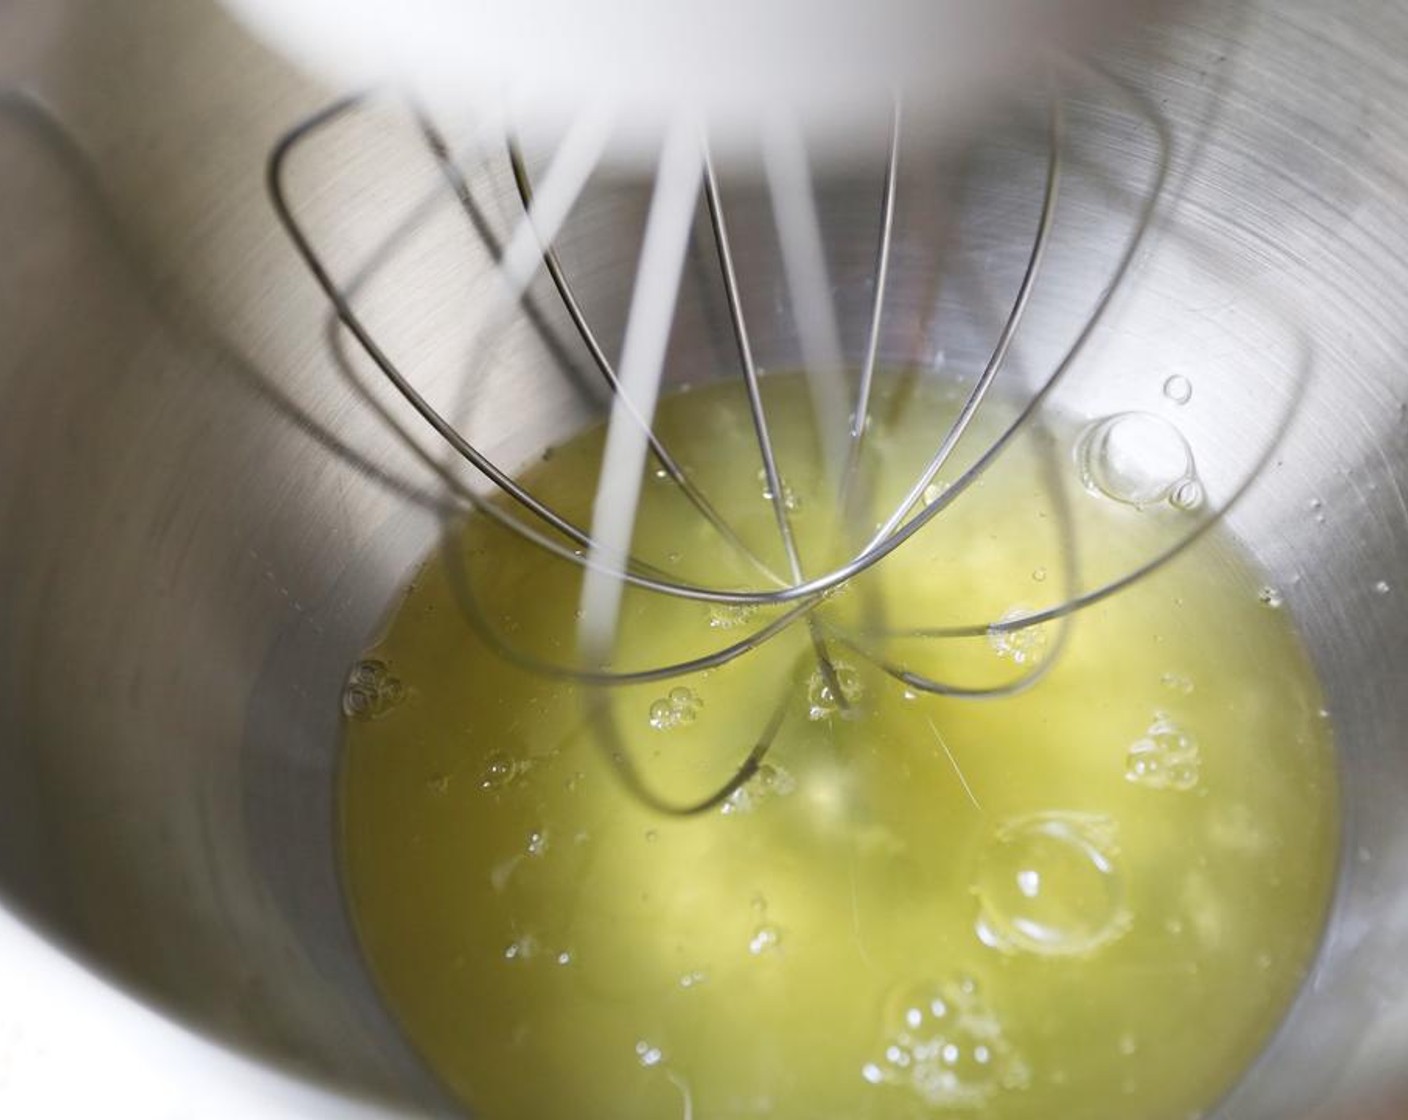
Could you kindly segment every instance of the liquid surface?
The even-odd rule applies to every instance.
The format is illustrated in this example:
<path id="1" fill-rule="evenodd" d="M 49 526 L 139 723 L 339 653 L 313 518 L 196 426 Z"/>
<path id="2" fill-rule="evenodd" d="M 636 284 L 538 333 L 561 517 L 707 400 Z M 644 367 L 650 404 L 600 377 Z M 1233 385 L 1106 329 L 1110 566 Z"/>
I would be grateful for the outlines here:
<path id="1" fill-rule="evenodd" d="M 761 648 L 708 673 L 610 690 L 606 715 L 586 720 L 586 689 L 514 661 L 573 662 L 579 571 L 475 517 L 418 576 L 381 642 L 349 677 L 342 811 L 346 887 L 364 947 L 390 1006 L 444 1082 L 486 1120 L 775 1117 L 786 1120 L 979 1116 L 996 1120 L 1183 1120 L 1212 1105 L 1258 1052 L 1294 994 L 1317 945 L 1336 857 L 1336 795 L 1330 736 L 1315 681 L 1284 613 L 1217 530 L 1159 573 L 1067 620 L 943 639 L 874 632 L 1019 618 L 1136 564 L 1190 527 L 1173 476 L 1143 487 L 1137 440 L 1091 472 L 1090 448 L 1123 436 L 1109 426 L 1029 440 L 891 559 L 828 603 L 818 617 L 833 673 L 821 672 L 806 625 L 793 625 Z M 724 517 L 774 571 L 786 566 L 741 395 L 719 387 L 663 402 L 659 431 Z M 779 616 L 777 608 L 709 605 L 630 591 L 614 668 L 676 662 L 734 641 Z M 756 587 L 763 577 L 651 466 L 637 528 L 637 554 L 674 577 Z M 946 392 L 882 383 L 862 478 L 877 520 L 910 485 L 956 407 Z M 839 531 L 796 382 L 767 385 L 786 498 L 809 574 L 836 558 Z M 572 442 L 526 476 L 533 489 L 589 524 L 600 433 Z M 620 750 L 655 797 L 684 805 L 722 788 L 777 711 L 783 722 L 759 772 L 708 812 L 679 818 L 653 810 L 627 789 L 609 751 Z M 925 694 L 884 673 L 880 660 L 963 689 L 997 689 L 1039 674 L 1028 689 L 980 699 Z M 936 501 L 994 430 L 982 422 L 923 500 Z M 1110 493 L 1135 479 L 1138 501 Z"/>

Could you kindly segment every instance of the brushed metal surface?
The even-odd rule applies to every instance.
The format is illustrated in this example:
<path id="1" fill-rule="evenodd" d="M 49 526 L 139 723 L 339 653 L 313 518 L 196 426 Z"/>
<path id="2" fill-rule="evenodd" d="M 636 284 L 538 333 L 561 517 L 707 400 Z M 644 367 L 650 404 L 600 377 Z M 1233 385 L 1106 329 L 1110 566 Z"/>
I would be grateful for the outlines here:
<path id="1" fill-rule="evenodd" d="M 440 1111 L 447 1105 L 395 1032 L 363 970 L 342 908 L 333 843 L 337 700 L 344 673 L 436 533 L 437 479 L 388 428 L 364 394 L 418 435 L 413 419 L 330 325 L 326 304 L 277 227 L 263 188 L 264 159 L 281 131 L 337 94 L 299 77 L 203 2 L 0 4 L 0 885 L 7 903 L 158 1008 L 238 1047 L 356 1091 Z M 1232 477 L 1293 404 L 1296 414 L 1270 465 L 1231 519 L 1284 594 L 1319 665 L 1342 751 L 1347 826 L 1343 875 L 1322 959 L 1280 1036 L 1217 1115 L 1247 1119 L 1386 1120 L 1408 1110 L 1408 636 L 1408 31 L 1408 10 L 1374 1 L 1188 5 L 1108 61 L 1155 109 L 1169 136 L 1170 177 L 1131 274 L 1061 400 L 1092 415 L 1153 393 L 1171 371 L 1191 378 L 1196 398 L 1180 419 L 1212 481 Z M 393 104 L 365 111 L 300 152 L 291 173 L 298 203 L 389 345 L 510 466 L 580 425 L 594 406 L 531 322 L 515 322 L 488 360 L 471 347 L 490 257 L 439 189 Z M 958 213 L 902 213 L 886 357 L 964 370 L 981 358 L 1024 250 L 1039 167 L 1023 138 L 972 156 Z M 1156 132 L 1094 98 L 1072 136 L 1076 168 L 1044 303 L 1024 329 L 1013 376 L 1035 377 L 1066 342 L 1075 313 L 1106 278 L 1158 146 Z M 563 252 L 609 352 L 617 349 L 644 194 L 620 183 L 594 193 Z M 840 184 L 822 200 L 848 343 L 862 337 L 877 183 Z M 731 215 L 763 364 L 795 361 L 767 220 L 741 189 Z M 695 254 L 688 310 L 676 330 L 674 376 L 704 377 L 729 357 L 706 255 Z M 505 176 L 481 182 L 488 222 L 502 232 L 514 208 Z M 934 279 L 934 245 L 972 270 L 963 301 Z M 559 311 L 542 300 L 546 328 L 570 339 Z M 461 400 L 467 360 L 477 376 Z"/>

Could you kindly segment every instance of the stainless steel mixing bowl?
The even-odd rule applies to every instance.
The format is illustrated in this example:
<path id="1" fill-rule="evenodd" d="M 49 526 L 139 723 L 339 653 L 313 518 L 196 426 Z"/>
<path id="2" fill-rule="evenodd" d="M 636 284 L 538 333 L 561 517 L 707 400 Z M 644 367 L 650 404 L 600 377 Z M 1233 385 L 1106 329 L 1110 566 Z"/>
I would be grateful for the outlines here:
<path id="1" fill-rule="evenodd" d="M 361 965 L 338 888 L 333 795 L 341 686 L 347 668 L 436 534 L 434 479 L 359 395 L 358 385 L 411 423 L 329 323 L 327 306 L 276 224 L 263 187 L 264 159 L 282 129 L 329 99 L 202 1 L 0 3 L 0 464 L 0 897 L 53 939 L 171 1016 L 229 1044 L 353 1092 L 438 1111 L 449 1107 L 390 1024 Z M 1239 414 L 1265 424 L 1310 376 L 1289 433 L 1233 520 L 1293 609 L 1322 674 L 1342 751 L 1346 829 L 1342 878 L 1322 956 L 1283 1030 L 1218 1116 L 1366 1120 L 1408 1113 L 1408 528 L 1408 9 L 1371 0 L 1281 3 L 1193 4 L 1111 60 L 1169 126 L 1171 167 L 1158 218 L 1089 361 L 1188 372 L 1200 403 L 1187 434 L 1212 463 L 1233 452 Z M 348 129 L 308 152 L 295 170 L 309 217 L 338 232 L 332 252 L 350 283 L 356 275 L 401 358 L 441 392 L 457 382 L 489 259 L 470 238 L 447 265 L 441 234 L 462 216 L 434 207 L 381 269 L 375 258 L 429 172 L 380 131 Z M 511 329 L 495 357 L 516 381 L 491 380 L 472 395 L 470 424 L 507 463 L 521 462 L 580 422 L 589 409 L 527 322 Z M 1055 290 L 1088 291 L 1128 222 L 1128 190 L 1149 168 L 1151 132 L 1108 122 L 1085 142 L 1105 189 L 1075 193 L 1068 242 L 1088 248 L 1052 264 Z M 952 320 L 928 333 L 913 324 L 932 293 L 916 282 L 936 232 L 920 225 L 898 243 L 891 360 L 973 361 L 988 333 Z M 618 330 L 638 233 L 639 194 L 623 189 L 582 226 L 592 310 L 610 340 Z M 1011 218 L 1033 183 L 980 166 L 969 174 L 969 253 L 999 291 L 1026 251 Z M 874 211 L 845 205 L 843 190 L 827 218 L 846 321 L 862 319 Z M 1027 331 L 1022 367 L 1039 369 L 1069 321 L 1059 301 Z M 759 236 L 743 261 L 761 307 L 775 294 L 776 253 Z M 759 346 L 784 363 L 793 340 L 763 325 Z M 681 354 L 709 328 L 707 308 L 681 327 Z M 502 196 L 488 208 L 500 224 L 514 204 Z M 1275 312 L 1249 314 L 1237 291 Z"/>

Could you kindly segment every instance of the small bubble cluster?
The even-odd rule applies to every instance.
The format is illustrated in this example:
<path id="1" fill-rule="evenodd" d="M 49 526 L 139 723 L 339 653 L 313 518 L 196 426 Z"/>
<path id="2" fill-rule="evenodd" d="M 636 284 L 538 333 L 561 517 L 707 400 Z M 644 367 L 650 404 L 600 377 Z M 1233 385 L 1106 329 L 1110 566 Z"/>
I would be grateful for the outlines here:
<path id="1" fill-rule="evenodd" d="M 1015 622 L 1031 613 L 1025 606 L 1017 606 L 1006 612 L 995 626 L 989 628 L 987 636 L 989 645 L 998 656 L 1019 665 L 1035 664 L 1043 657 L 1049 645 L 1048 629 L 1044 623 L 1007 629 L 1007 624 Z"/>
<path id="2" fill-rule="evenodd" d="M 752 777 L 725 799 L 720 811 L 725 815 L 732 815 L 750 813 L 767 802 L 790 795 L 796 790 L 797 784 L 791 773 L 781 766 L 770 763 L 762 763 Z"/>
<path id="3" fill-rule="evenodd" d="M 782 941 L 781 933 L 775 926 L 765 925 L 757 928 L 749 941 L 748 946 L 749 953 L 754 956 L 761 956 L 779 951 Z"/>
<path id="4" fill-rule="evenodd" d="M 1193 455 L 1184 437 L 1174 425 L 1154 414 L 1129 412 L 1108 417 L 1089 425 L 1076 444 L 1076 459 L 1083 485 L 1090 492 L 1134 507 L 1146 507 L 1172 499 L 1183 509 L 1201 502 L 1201 486 L 1195 491 L 1184 488 L 1190 483 L 1197 486 Z"/>
<path id="5" fill-rule="evenodd" d="M 481 790 L 492 792 L 501 790 L 513 783 L 522 773 L 525 768 L 523 764 L 505 752 L 495 751 L 486 756 L 479 778 L 479 786 Z"/>
<path id="6" fill-rule="evenodd" d="M 406 700 L 407 690 L 401 679 L 391 675 L 385 662 L 377 659 L 368 659 L 358 662 L 352 669 L 342 695 L 342 708 L 347 717 L 360 720 L 370 720 L 382 717 Z"/>
<path id="7" fill-rule="evenodd" d="M 1261 588 L 1258 593 L 1260 603 L 1270 609 L 1279 609 L 1283 606 L 1284 600 L 1282 593 L 1277 589 L 1268 585 Z"/>
<path id="8" fill-rule="evenodd" d="M 795 512 L 801 509 L 802 502 L 785 479 L 779 476 L 779 481 L 783 507 L 790 512 Z M 762 488 L 761 492 L 764 499 L 772 502 L 774 494 L 768 482 L 766 470 L 761 468 L 757 471 L 756 478 Z"/>
<path id="9" fill-rule="evenodd" d="M 923 504 L 927 507 L 932 505 L 944 495 L 949 488 L 949 483 L 939 480 L 927 485 L 922 494 Z"/>
<path id="10" fill-rule="evenodd" d="M 861 1067 L 861 1076 L 867 1083 L 907 1091 L 931 1109 L 980 1109 L 1001 1091 L 1020 1091 L 1030 1084 L 1029 1068 L 1006 1037 L 1000 1021 L 984 1003 L 973 980 L 963 977 L 947 983 L 926 982 L 907 985 L 894 994 L 887 1006 L 879 1053 Z"/>
<path id="11" fill-rule="evenodd" d="M 1160 678 L 1162 686 L 1170 690 L 1185 695 L 1189 695 L 1193 693 L 1195 686 L 1191 678 L 1183 674 L 1172 672 L 1166 672 Z"/>
<path id="12" fill-rule="evenodd" d="M 758 605 L 745 603 L 741 604 L 714 603 L 709 606 L 709 626 L 714 629 L 723 630 L 739 629 L 748 626 L 758 611 Z"/>
<path id="13" fill-rule="evenodd" d="M 1116 825 L 1110 818 L 1090 813 L 1050 812 L 1009 819 L 1000 825 L 980 856 L 973 882 L 979 909 L 976 932 L 985 945 L 1007 952 L 1022 951 L 1049 957 L 1085 956 L 1121 938 L 1128 930 L 1132 920 L 1125 904 L 1124 882 L 1117 863 Z"/>
<path id="14" fill-rule="evenodd" d="M 680 686 L 670 690 L 667 695 L 653 702 L 649 711 L 649 721 L 652 728 L 663 731 L 694 722 L 702 705 L 702 700 L 691 688 Z"/>
<path id="15" fill-rule="evenodd" d="M 1152 789 L 1161 790 L 1189 791 L 1198 785 L 1201 761 L 1198 744 L 1190 735 L 1162 713 L 1155 713 L 1155 717 L 1141 738 L 1132 744 L 1127 752 L 1125 776 L 1127 781 Z"/>
<path id="16" fill-rule="evenodd" d="M 830 718 L 843 709 L 853 706 L 861 700 L 864 694 L 864 686 L 857 670 L 850 664 L 837 660 L 831 666 L 840 697 L 820 665 L 811 674 L 808 683 L 809 720 L 817 721 Z"/>
<path id="17" fill-rule="evenodd" d="M 642 1067 L 651 1068 L 661 1064 L 664 1059 L 663 1051 L 657 1046 L 645 1040 L 639 1040 L 634 1047 L 637 1059 Z"/>

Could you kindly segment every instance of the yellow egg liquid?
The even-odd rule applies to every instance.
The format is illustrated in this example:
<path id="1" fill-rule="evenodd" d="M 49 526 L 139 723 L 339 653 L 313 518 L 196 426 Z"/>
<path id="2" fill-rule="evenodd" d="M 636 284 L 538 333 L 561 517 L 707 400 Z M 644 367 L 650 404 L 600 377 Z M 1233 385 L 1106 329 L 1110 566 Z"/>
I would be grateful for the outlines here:
<path id="1" fill-rule="evenodd" d="M 1185 1120 L 1213 1106 L 1265 1044 L 1313 959 L 1332 887 L 1338 830 L 1334 756 L 1317 684 L 1289 620 L 1220 528 L 1153 575 L 1061 622 L 961 637 L 878 637 L 877 629 L 951 627 L 1056 605 L 1095 571 L 1116 573 L 1187 531 L 1191 514 L 1166 503 L 1138 508 L 1086 492 L 1071 458 L 1076 437 L 1059 431 L 1021 442 L 898 553 L 819 608 L 815 635 L 800 620 L 758 649 L 705 674 L 609 689 L 605 720 L 586 718 L 595 689 L 531 669 L 528 659 L 573 664 L 582 572 L 477 515 L 469 518 L 421 572 L 349 685 L 341 820 L 346 889 L 363 946 L 389 1006 L 443 1082 L 484 1120 L 988 1118 L 992 1120 Z M 788 572 L 740 388 L 724 384 L 664 399 L 656 429 L 718 511 L 774 572 Z M 957 407 L 953 388 L 882 378 L 857 486 L 871 531 L 918 475 Z M 818 574 L 843 553 L 841 527 L 798 378 L 764 380 L 803 569 Z M 628 590 L 612 667 L 630 669 L 678 661 L 734 641 L 779 615 L 779 608 L 728 608 Z M 637 522 L 636 554 L 674 577 L 753 588 L 765 580 L 650 463 Z M 522 476 L 533 491 L 588 525 L 603 439 L 587 432 Z M 779 711 L 781 722 L 760 771 L 722 803 L 694 816 L 664 814 L 628 790 L 611 751 L 628 757 L 641 784 L 672 805 L 701 801 L 725 784 Z M 990 689 L 1044 673 L 1022 691 L 980 698 L 928 695 L 885 674 L 878 660 L 966 689 Z M 982 418 L 943 475 L 950 481 L 998 429 Z M 836 671 L 819 672 L 817 640 Z"/>

